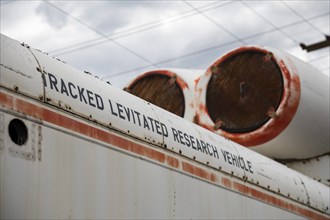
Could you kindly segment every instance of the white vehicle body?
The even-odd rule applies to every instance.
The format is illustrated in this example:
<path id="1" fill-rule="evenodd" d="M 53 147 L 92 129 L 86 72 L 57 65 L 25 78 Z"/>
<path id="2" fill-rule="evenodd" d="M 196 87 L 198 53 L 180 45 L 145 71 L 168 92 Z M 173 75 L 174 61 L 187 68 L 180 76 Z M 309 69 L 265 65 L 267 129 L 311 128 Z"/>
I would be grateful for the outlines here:
<path id="1" fill-rule="evenodd" d="M 302 174 L 170 113 L 82 72 L 25 45 L 1 35 L 0 123 L 0 215 L 1 219 L 31 218 L 36 219 L 54 218 L 59 219 L 137 218 L 168 219 L 182 218 L 203 219 L 238 218 L 329 219 L 329 187 L 322 184 Z"/>

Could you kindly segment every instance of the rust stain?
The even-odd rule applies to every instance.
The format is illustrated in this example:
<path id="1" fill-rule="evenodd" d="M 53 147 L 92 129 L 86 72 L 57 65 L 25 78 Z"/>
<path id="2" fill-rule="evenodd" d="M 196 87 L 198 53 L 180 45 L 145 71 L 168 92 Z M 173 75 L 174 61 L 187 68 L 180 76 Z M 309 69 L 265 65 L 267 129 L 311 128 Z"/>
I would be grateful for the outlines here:
<path id="1" fill-rule="evenodd" d="M 263 49 L 254 47 L 243 46 L 235 50 L 231 51 L 224 55 L 218 58 L 214 63 L 210 65 L 206 72 L 207 73 L 212 74 L 212 70 L 214 66 L 215 67 L 220 66 L 218 65 L 234 55 L 238 53 L 244 52 L 248 50 L 249 51 L 254 51 L 259 52 L 268 53 L 268 51 Z"/>
<path id="2" fill-rule="evenodd" d="M 165 154 L 150 148 L 147 148 L 141 145 L 115 135 L 108 132 L 88 125 L 54 112 L 32 104 L 19 99 L 15 99 L 15 108 L 26 114 L 31 115 L 35 117 L 65 128 L 73 131 L 101 141 L 115 146 L 128 151 L 141 155 L 159 162 L 164 163 L 165 161 Z M 9 105 L 5 105 L 8 107 L 13 103 L 9 103 Z"/>
<path id="3" fill-rule="evenodd" d="M 194 102 L 193 101 L 189 103 L 189 106 L 192 110 L 194 107 Z"/>
<path id="4" fill-rule="evenodd" d="M 210 181 L 216 183 L 218 182 L 218 178 L 216 174 L 212 173 L 211 172 Z"/>
<path id="5" fill-rule="evenodd" d="M 201 94 L 203 91 L 203 89 L 201 88 L 197 88 L 196 91 L 197 94 L 200 95 L 201 95 Z"/>
<path id="6" fill-rule="evenodd" d="M 158 70 L 160 71 L 155 70 L 157 71 L 152 71 L 149 73 L 155 72 L 162 73 L 160 74 L 166 75 L 170 77 L 174 77 L 175 76 L 176 81 L 178 85 L 179 85 L 182 90 L 183 90 L 188 88 L 188 84 L 180 77 L 174 72 L 166 70 Z"/>
<path id="7" fill-rule="evenodd" d="M 187 172 L 199 177 L 207 180 L 211 180 L 210 175 L 210 173 L 204 169 L 201 168 L 193 165 L 189 163 L 182 161 L 182 167 L 183 171 Z"/>
<path id="8" fill-rule="evenodd" d="M 232 187 L 232 181 L 230 179 L 223 177 L 221 179 L 221 183 L 226 187 L 231 189 Z"/>
<path id="9" fill-rule="evenodd" d="M 194 80 L 195 86 L 197 85 L 200 79 L 200 77 L 198 77 L 198 78 Z"/>
<path id="10" fill-rule="evenodd" d="M 205 169 L 201 168 L 197 166 L 195 166 L 190 163 L 182 161 L 182 167 L 183 171 L 184 171 L 188 173 L 192 174 L 203 179 L 210 181 L 214 183 L 216 183 L 218 182 L 218 178 L 216 174 L 208 171 Z"/>
<path id="11" fill-rule="evenodd" d="M 213 122 L 220 118 L 223 123 L 221 129 L 233 133 L 244 133 L 252 131 L 260 127 L 270 119 L 266 114 L 267 110 L 271 107 L 277 107 L 281 101 L 283 84 L 282 75 L 281 70 L 274 61 L 265 66 L 263 60 L 265 53 L 248 50 L 249 51 L 238 53 L 213 68 L 214 70 L 212 75 L 208 82 L 206 90 L 206 104 L 209 115 Z"/>
<path id="12" fill-rule="evenodd" d="M 185 89 L 189 89 L 187 83 L 180 78 L 176 73 L 165 70 L 152 70 L 154 71 L 147 72 L 137 77 L 129 86 L 126 90 L 130 90 L 130 93 L 158 106 L 179 116 L 182 117 L 184 116 L 185 108 L 185 98 L 183 93 Z"/>
<path id="13" fill-rule="evenodd" d="M 22 100 L 13 98 L 13 97 L 0 92 L 0 104 L 5 107 L 17 111 L 19 110 L 23 113 L 62 127 L 95 139 L 108 143 L 117 147 L 151 159 L 162 163 L 166 163 L 170 166 L 176 168 L 180 168 L 180 161 L 176 158 L 166 154 L 144 146 L 124 138 L 111 133 L 83 123 L 55 112 Z M 329 219 L 329 218 L 311 209 L 302 207 L 298 204 L 291 203 L 267 193 L 259 191 L 253 188 L 235 181 L 222 177 L 220 182 L 218 182 L 218 175 L 212 172 L 210 172 L 205 168 L 198 167 L 188 162 L 182 161 L 182 165 L 181 169 L 186 172 L 200 178 L 223 186 L 226 188 L 232 189 L 240 193 L 290 211 L 312 219 Z"/>
<path id="14" fill-rule="evenodd" d="M 5 107 L 13 108 L 13 101 L 14 103 L 13 97 L 5 95 L 6 94 L 0 93 L 0 96 L 1 104 Z M 10 106 L 12 107 L 9 107 Z"/>
<path id="15" fill-rule="evenodd" d="M 216 131 L 213 129 L 213 125 L 210 125 L 203 123 L 199 120 L 198 121 L 202 127 L 214 131 L 218 134 L 227 137 L 227 138 L 244 146 L 249 147 L 256 146 L 262 144 L 271 140 L 277 136 L 289 125 L 297 111 L 299 105 L 300 99 L 300 80 L 298 75 L 294 71 L 291 73 L 283 60 L 276 60 L 276 56 L 271 56 L 271 59 L 277 64 L 281 71 L 284 83 L 283 88 L 283 92 L 281 100 L 276 112 L 276 118 L 272 118 L 265 124 L 259 128 L 253 131 L 242 133 L 233 133 L 225 131 L 220 128 L 220 129 Z M 261 48 L 253 47 L 241 47 L 228 53 L 218 59 L 211 65 L 209 67 L 207 71 L 208 73 L 212 73 L 212 68 L 219 65 L 226 60 L 231 57 L 239 53 L 247 51 L 252 51 L 261 52 L 265 54 L 269 54 L 269 51 Z M 199 104 L 198 109 L 198 113 L 203 116 L 204 115 L 210 117 L 208 112 L 204 104 Z"/>
<path id="16" fill-rule="evenodd" d="M 186 88 L 188 88 L 188 84 L 180 77 L 175 73 L 171 71 L 165 70 L 153 70 L 144 73 L 138 76 L 128 87 L 129 88 L 130 88 L 141 79 L 154 74 L 160 74 L 168 76 L 170 78 L 175 76 L 177 84 L 179 85 L 182 90 Z"/>
<path id="17" fill-rule="evenodd" d="M 206 124 L 201 122 L 200 116 L 201 117 L 199 113 L 197 112 L 195 116 L 193 121 L 194 123 L 199 125 L 200 126 L 205 128 L 211 131 L 214 131 L 214 129 L 213 125 Z"/>
<path id="18" fill-rule="evenodd" d="M 179 164 L 180 164 L 178 159 L 174 157 L 167 155 L 166 157 L 166 161 L 168 165 L 175 168 L 179 168 Z"/>
<path id="19" fill-rule="evenodd" d="M 205 105 L 206 104 L 202 104 L 202 103 L 198 105 L 198 107 L 199 111 L 207 113 L 207 109 Z"/>
<path id="20" fill-rule="evenodd" d="M 182 90 L 187 89 L 189 89 L 188 84 L 180 77 L 178 75 L 176 81 Z"/>
<path id="21" fill-rule="evenodd" d="M 212 70 L 213 66 L 213 65 L 209 67 L 211 68 L 208 68 L 205 74 L 206 77 L 210 77 L 208 76 L 212 75 Z"/>
<path id="22" fill-rule="evenodd" d="M 300 100 L 300 80 L 298 76 L 290 74 L 283 61 L 280 61 L 280 67 L 282 71 L 284 79 L 288 83 L 285 86 L 283 94 L 281 103 L 279 107 L 278 115 L 276 118 L 272 119 L 265 125 L 261 128 L 251 133 L 250 132 L 250 137 L 244 137 L 244 134 L 241 138 L 237 135 L 231 135 L 229 138 L 245 146 L 254 146 L 259 145 L 271 140 L 277 136 L 289 125 L 293 118 L 298 108 Z"/>
<path id="23" fill-rule="evenodd" d="M 312 219 L 330 219 L 322 215 L 312 211 L 309 209 L 303 208 L 298 205 L 293 204 L 279 198 L 263 192 L 259 191 L 255 189 L 234 181 L 233 182 L 233 188 L 239 192 L 250 196 L 259 200 L 264 201 L 275 206 L 294 212 Z"/>

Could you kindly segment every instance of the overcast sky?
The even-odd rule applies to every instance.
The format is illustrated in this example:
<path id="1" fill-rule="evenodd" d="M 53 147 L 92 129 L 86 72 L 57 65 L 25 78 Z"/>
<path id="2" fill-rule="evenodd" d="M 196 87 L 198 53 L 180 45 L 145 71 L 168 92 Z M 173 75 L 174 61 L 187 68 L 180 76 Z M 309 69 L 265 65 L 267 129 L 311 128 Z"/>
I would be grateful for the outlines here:
<path id="1" fill-rule="evenodd" d="M 1 1 L 1 33 L 57 57 L 80 70 L 85 70 L 118 87 L 122 87 L 138 74 L 151 69 L 174 67 L 181 68 L 205 69 L 219 57 L 226 52 L 243 45 L 264 45 L 285 51 L 311 64 L 324 73 L 329 76 L 329 59 L 330 47 L 308 53 L 300 48 L 299 43 L 311 44 L 325 40 L 325 35 L 329 35 L 330 29 L 330 0 L 314 1 L 166 1 L 26 1 Z"/>

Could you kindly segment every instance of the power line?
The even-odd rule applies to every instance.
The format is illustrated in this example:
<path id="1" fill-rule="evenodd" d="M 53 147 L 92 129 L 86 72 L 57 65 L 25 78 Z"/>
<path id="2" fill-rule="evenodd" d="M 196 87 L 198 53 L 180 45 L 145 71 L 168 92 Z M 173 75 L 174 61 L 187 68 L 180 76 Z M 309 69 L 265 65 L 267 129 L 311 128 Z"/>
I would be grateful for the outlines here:
<path id="1" fill-rule="evenodd" d="M 254 9 L 248 5 L 248 4 L 243 1 L 239 1 L 243 4 L 248 8 L 255 14 L 260 18 L 270 25 L 274 28 L 276 29 L 284 35 L 290 39 L 296 44 L 298 44 L 298 42 L 285 32 L 281 29 L 280 29 L 277 27 L 263 16 Z"/>
<path id="2" fill-rule="evenodd" d="M 237 40 L 229 42 L 228 42 L 218 45 L 211 47 L 205 48 L 201 50 L 196 51 L 179 56 L 172 58 L 164 60 L 157 62 L 157 64 L 162 64 L 170 62 L 175 60 L 180 59 L 191 56 L 201 53 L 216 49 L 221 48 L 221 47 L 229 45 L 237 42 Z M 146 66 L 141 66 L 136 68 L 124 71 L 116 73 L 117 74 L 111 74 L 113 75 L 103 77 L 102 79 L 107 79 L 105 78 L 114 77 L 120 75 L 126 74 L 131 72 L 134 71 L 140 70 L 146 68 L 151 67 L 151 65 L 144 65 Z"/>
<path id="3" fill-rule="evenodd" d="M 160 20 L 153 21 L 142 25 L 134 27 L 130 29 L 124 30 L 124 31 L 113 36 L 112 40 L 127 36 L 147 30 L 158 27 L 162 25 L 162 23 L 158 23 L 164 20 L 162 19 Z M 215 5 L 212 9 L 208 7 L 214 4 L 213 3 L 199 8 L 200 9 L 196 11 L 195 9 L 180 13 L 171 17 L 175 17 L 173 19 L 168 22 L 174 22 L 191 16 L 197 13 L 192 13 L 190 12 L 195 10 L 198 14 L 201 11 L 207 11 L 215 8 L 224 6 L 234 2 L 227 2 L 219 5 Z M 57 56 L 70 53 L 81 50 L 87 48 L 95 46 L 108 41 L 108 39 L 103 40 L 103 41 L 78 47 L 68 51 L 61 52 L 56 54 L 52 54 L 53 56 Z M 93 41 L 103 39 L 104 37 L 100 38 L 99 38 L 88 41 L 70 46 L 57 50 L 55 51 L 59 51 L 65 49 L 70 48 L 88 43 Z M 296 23 L 292 23 L 292 25 L 288 25 L 280 27 L 275 27 L 273 24 L 274 29 L 270 31 L 278 30 L 289 27 L 302 22 L 298 22 Z M 147 27 L 143 29 L 137 30 L 132 32 L 128 32 L 128 31 L 140 28 L 151 24 L 155 24 L 153 26 Z M 328 14 L 330 13 L 327 13 L 319 15 L 313 17 L 308 19 L 316 19 L 314 18 L 325 16 L 323 15 Z M 181 16 L 182 15 L 186 15 L 183 17 L 178 17 L 177 19 L 177 16 Z M 306 22 L 306 18 L 302 18 L 304 19 L 302 20 Z M 259 35 L 255 35 L 256 38 Z M 239 38 L 235 38 L 238 40 L 239 42 Z M 107 37 L 112 37 L 108 35 Z M 261 33 L 261 35 L 263 34 L 265 33 Z"/>
<path id="4" fill-rule="evenodd" d="M 112 35 L 108 35 L 110 38 L 110 36 L 114 38 L 118 36 L 116 35 L 121 35 L 126 33 L 127 31 L 129 35 L 130 34 L 134 34 L 136 32 L 129 32 L 132 31 L 141 31 L 140 28 L 143 28 L 142 31 L 147 30 L 144 28 L 152 28 L 156 27 L 153 25 L 158 25 L 161 26 L 161 25 L 164 20 L 165 19 L 158 19 L 153 21 L 152 21 L 133 27 L 126 29 L 116 34 Z M 104 38 L 102 37 L 100 38 L 98 38 L 90 40 L 80 43 L 68 46 L 58 49 L 51 51 L 48 53 L 53 53 L 57 52 L 70 48 L 81 45 L 89 43 L 95 41 L 97 41 Z M 176 18 L 174 17 L 179 17 L 179 19 L 185 18 L 186 17 L 181 17 L 179 16 L 188 14 L 188 16 L 190 16 L 195 14 L 197 13 L 191 14 L 189 14 L 189 13 L 194 10 L 189 10 L 170 17 L 165 20 L 173 19 L 173 16 L 175 20 Z M 213 5 L 218 2 L 214 2 L 205 6 L 203 7 L 208 7 Z M 152 25 L 151 27 L 148 26 Z"/>
<path id="5" fill-rule="evenodd" d="M 310 21 L 306 19 L 296 11 L 292 8 L 286 3 L 283 1 L 282 0 L 282 4 L 283 4 L 296 15 L 310 25 L 313 29 L 317 31 L 321 34 L 324 35 L 324 33 L 314 26 Z"/>
<path id="6" fill-rule="evenodd" d="M 238 41 L 242 43 L 243 44 L 247 44 L 244 41 L 228 30 L 220 24 L 218 23 L 214 20 L 201 11 L 197 8 L 195 7 L 190 3 L 185 0 L 182 1 L 184 2 L 189 6 L 195 10 L 201 15 L 209 21 L 218 27 L 223 30 L 227 33 L 231 35 L 233 37 Z"/>
<path id="7" fill-rule="evenodd" d="M 198 54 L 217 49 L 237 42 L 237 40 L 233 41 L 219 44 L 214 46 L 205 48 L 200 50 L 188 53 L 183 55 L 168 59 L 157 62 L 156 64 L 162 64 L 170 62 L 175 60 L 184 58 Z M 142 66 L 135 68 L 123 71 L 110 75 L 103 77 L 102 79 L 113 77 L 120 75 L 128 74 L 128 73 L 146 68 L 153 67 L 150 65 L 144 65 L 146 66 Z M 278 27 L 277 27 L 272 29 L 242 38 L 242 40 L 246 40 L 261 36 L 267 34 L 271 33 L 275 31 L 278 31 Z M 297 25 L 302 23 L 305 21 L 298 21 L 279 27 L 282 29 Z M 329 13 L 330 12 L 326 13 L 325 13 L 309 18 L 311 20 L 328 15 Z"/>
<path id="8" fill-rule="evenodd" d="M 165 19 L 159 19 L 154 21 L 148 22 L 144 24 L 130 28 L 127 29 L 113 35 L 107 35 L 108 37 L 113 39 L 113 40 L 128 36 L 145 31 L 165 25 L 165 20 L 167 24 L 168 24 L 193 16 L 198 13 L 194 9 L 187 11 L 186 11 L 173 16 L 171 16 Z M 103 37 L 99 38 L 98 38 L 90 40 L 80 43 L 68 46 L 55 50 L 48 52 L 54 56 L 57 56 L 70 53 L 76 51 L 80 49 L 83 49 L 91 47 L 107 42 Z M 227 2 L 219 4 L 219 2 L 215 2 L 205 5 L 199 9 L 202 11 L 206 11 L 225 6 L 225 5 L 233 3 L 232 0 L 231 2 Z M 72 50 L 67 50 L 67 49 L 71 49 Z"/>
<path id="9" fill-rule="evenodd" d="M 319 56 L 315 58 L 308 60 L 309 63 L 316 62 L 320 60 L 321 59 L 323 59 L 330 56 L 329 54 L 327 54 L 325 55 Z"/>
<path id="10" fill-rule="evenodd" d="M 108 39 L 104 39 L 104 37 L 94 39 L 80 43 L 72 45 L 52 51 L 48 52 L 54 56 L 58 56 L 78 51 L 84 49 L 88 48 L 104 43 L 108 41 Z M 165 23 L 158 23 L 163 21 L 163 19 L 154 21 L 145 24 L 128 29 L 114 35 L 108 35 L 107 37 L 112 39 L 113 40 L 128 36 L 137 33 L 155 28 L 163 25 Z M 174 22 L 194 15 L 200 11 L 204 12 L 215 8 L 224 6 L 234 2 L 228 2 L 218 5 L 214 6 L 213 8 L 209 8 L 210 5 L 211 7 L 214 3 L 209 4 L 200 8 L 199 9 L 196 13 L 190 14 L 191 11 L 195 10 L 195 9 L 181 13 L 177 15 L 173 16 L 174 17 L 185 15 L 185 16 L 174 18 L 167 22 Z M 275 27 L 273 24 L 272 26 L 278 30 L 284 28 L 282 27 Z M 139 28 L 143 28 L 143 29 L 132 31 L 134 32 L 128 32 Z M 306 18 L 302 18 L 303 19 L 306 23 Z M 235 38 L 239 41 L 239 37 Z M 70 50 L 65 50 L 71 48 L 74 48 Z M 97 41 L 93 43 L 90 43 L 94 41 Z M 149 26 L 147 25 L 153 25 L 151 26 L 147 27 Z M 64 50 L 63 52 L 60 51 Z M 103 41 L 98 41 L 101 40 Z M 86 44 L 88 45 L 83 45 Z M 79 46 L 81 47 L 76 47 Z M 60 53 L 55 53 L 58 52 Z"/>
<path id="11" fill-rule="evenodd" d="M 67 16 L 73 19 L 82 25 L 93 31 L 101 36 L 105 38 L 109 41 L 115 44 L 125 50 L 137 57 L 143 60 L 153 66 L 158 67 L 157 64 L 155 64 L 143 56 L 137 53 L 123 45 L 112 39 L 107 36 L 101 32 L 97 30 L 89 25 L 83 22 L 77 18 L 68 13 L 55 5 L 51 3 L 47 0 L 45 0 L 45 2 L 63 13 Z"/>

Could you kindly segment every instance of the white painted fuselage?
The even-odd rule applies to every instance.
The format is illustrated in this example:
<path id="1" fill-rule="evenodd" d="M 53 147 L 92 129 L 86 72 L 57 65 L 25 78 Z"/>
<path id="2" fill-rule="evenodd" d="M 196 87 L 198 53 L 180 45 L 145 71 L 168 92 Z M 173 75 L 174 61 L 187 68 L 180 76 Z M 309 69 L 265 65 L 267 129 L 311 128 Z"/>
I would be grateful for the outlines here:
<path id="1" fill-rule="evenodd" d="M 303 218 L 322 219 L 329 219 L 329 187 L 322 184 L 302 174 L 170 113 L 65 64 L 25 45 L 1 35 L 0 127 L 0 219 L 16 219 L 20 218 L 41 219 L 51 218 L 60 219 L 141 218 L 164 219 L 181 218 L 203 219 L 254 218 L 299 219 Z"/>

